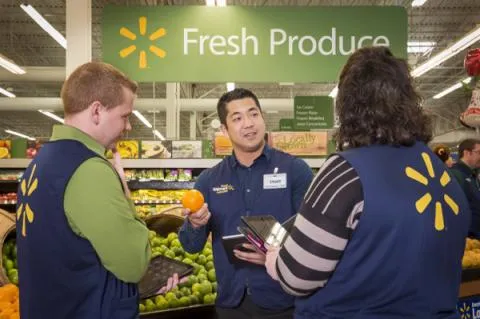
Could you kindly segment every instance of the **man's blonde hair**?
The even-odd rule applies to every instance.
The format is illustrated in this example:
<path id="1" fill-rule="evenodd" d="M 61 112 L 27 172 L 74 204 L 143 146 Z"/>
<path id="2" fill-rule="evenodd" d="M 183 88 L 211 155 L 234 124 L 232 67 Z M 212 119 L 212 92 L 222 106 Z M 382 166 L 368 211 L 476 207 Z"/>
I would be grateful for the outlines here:
<path id="1" fill-rule="evenodd" d="M 68 78 L 63 85 L 61 93 L 61 97 L 63 102 L 65 115 L 69 115 L 78 113 L 88 108 L 93 102 L 98 101 L 107 108 L 112 108 L 122 103 L 124 99 L 123 88 L 130 90 L 135 94 L 138 88 L 137 83 L 131 80 L 121 72 L 111 65 L 100 62 L 89 62 L 78 67 Z"/>

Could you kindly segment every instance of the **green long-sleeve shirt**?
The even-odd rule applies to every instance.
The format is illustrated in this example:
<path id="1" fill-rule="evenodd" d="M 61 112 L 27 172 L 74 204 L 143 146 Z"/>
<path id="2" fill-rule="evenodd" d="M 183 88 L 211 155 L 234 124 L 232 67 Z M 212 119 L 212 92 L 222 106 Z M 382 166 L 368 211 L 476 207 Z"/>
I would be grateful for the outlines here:
<path id="1" fill-rule="evenodd" d="M 148 230 L 143 222 L 135 216 L 135 209 L 130 199 L 126 198 L 117 174 L 111 164 L 104 159 L 105 148 L 88 135 L 73 127 L 65 125 L 57 125 L 53 127 L 52 141 L 66 139 L 79 141 L 102 158 L 96 157 L 90 159 L 81 164 L 70 179 L 64 195 L 64 208 L 69 225 L 76 234 L 86 239 L 91 243 L 104 267 L 122 281 L 135 283 L 140 280 L 147 268 L 150 258 L 150 247 L 148 241 Z"/>

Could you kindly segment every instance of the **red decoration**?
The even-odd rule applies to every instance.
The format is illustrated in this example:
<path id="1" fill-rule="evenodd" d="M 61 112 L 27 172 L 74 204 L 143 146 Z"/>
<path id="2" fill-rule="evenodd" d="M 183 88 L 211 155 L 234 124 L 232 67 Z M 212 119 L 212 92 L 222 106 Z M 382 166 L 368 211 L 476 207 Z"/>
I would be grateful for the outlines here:
<path id="1" fill-rule="evenodd" d="M 460 116 L 460 121 L 464 126 L 475 129 L 480 132 L 480 81 L 476 82 L 476 88 L 473 89 L 471 98 L 470 103 L 467 109 Z M 480 76 L 480 48 L 476 48 L 468 51 L 465 57 L 464 62 L 465 71 L 466 70 L 468 75 L 472 77 L 476 77 Z"/>
<path id="2" fill-rule="evenodd" d="M 469 50 L 464 60 L 464 66 L 469 76 L 479 76 L 480 74 L 480 48 L 476 48 L 476 49 Z"/>

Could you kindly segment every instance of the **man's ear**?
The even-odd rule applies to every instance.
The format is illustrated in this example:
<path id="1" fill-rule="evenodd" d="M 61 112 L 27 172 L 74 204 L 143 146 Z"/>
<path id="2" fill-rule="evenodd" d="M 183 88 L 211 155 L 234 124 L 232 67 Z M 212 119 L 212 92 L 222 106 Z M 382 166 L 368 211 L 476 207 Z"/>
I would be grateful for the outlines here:
<path id="1" fill-rule="evenodd" d="M 90 117 L 95 125 L 98 125 L 100 122 L 100 118 L 101 114 L 104 110 L 104 106 L 98 101 L 95 101 L 90 104 L 89 109 L 90 113 Z"/>

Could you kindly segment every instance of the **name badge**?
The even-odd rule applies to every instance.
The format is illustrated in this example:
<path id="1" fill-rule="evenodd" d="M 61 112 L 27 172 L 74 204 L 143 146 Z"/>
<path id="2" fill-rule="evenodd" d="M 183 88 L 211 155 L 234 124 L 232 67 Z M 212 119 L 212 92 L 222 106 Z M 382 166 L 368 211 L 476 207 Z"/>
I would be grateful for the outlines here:
<path id="1" fill-rule="evenodd" d="M 263 189 L 282 189 L 287 187 L 287 174 L 285 173 L 281 173 L 275 174 L 267 174 L 263 175 Z"/>

